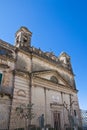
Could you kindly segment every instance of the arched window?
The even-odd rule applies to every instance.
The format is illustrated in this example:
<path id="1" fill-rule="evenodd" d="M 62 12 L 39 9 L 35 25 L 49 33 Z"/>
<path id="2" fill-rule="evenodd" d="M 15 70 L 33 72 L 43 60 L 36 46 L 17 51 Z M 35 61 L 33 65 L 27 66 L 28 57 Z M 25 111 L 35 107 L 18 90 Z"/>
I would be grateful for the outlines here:
<path id="1" fill-rule="evenodd" d="M 50 79 L 51 81 L 57 84 L 58 83 L 58 79 L 54 76 L 53 75 Z"/>

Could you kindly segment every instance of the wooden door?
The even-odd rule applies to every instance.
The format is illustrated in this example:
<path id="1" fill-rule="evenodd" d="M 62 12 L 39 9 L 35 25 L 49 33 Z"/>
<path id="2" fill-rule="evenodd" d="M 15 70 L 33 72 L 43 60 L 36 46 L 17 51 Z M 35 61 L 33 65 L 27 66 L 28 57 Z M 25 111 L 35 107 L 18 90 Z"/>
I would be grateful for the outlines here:
<path id="1" fill-rule="evenodd" d="M 54 126 L 55 130 L 61 130 L 60 121 L 60 113 L 56 112 L 55 111 L 53 115 L 54 119 Z"/>

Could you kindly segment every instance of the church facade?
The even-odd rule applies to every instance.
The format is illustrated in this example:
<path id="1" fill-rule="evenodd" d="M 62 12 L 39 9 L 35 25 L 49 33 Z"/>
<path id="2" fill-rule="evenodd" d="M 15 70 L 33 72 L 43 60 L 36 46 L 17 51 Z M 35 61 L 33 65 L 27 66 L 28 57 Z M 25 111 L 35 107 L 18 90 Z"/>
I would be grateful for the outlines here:
<path id="1" fill-rule="evenodd" d="M 70 57 L 67 53 L 63 52 L 57 57 L 58 56 L 55 56 L 53 52 L 44 52 L 41 50 L 31 46 L 31 40 L 32 34 L 26 27 L 22 27 L 16 32 L 15 37 L 15 44 L 14 46 L 4 41 L 0 40 L 0 121 L 0 128 L 12 130 L 18 128 L 25 128 L 24 122 L 22 118 L 18 119 L 16 113 L 15 108 L 21 105 L 22 104 L 29 104 L 33 103 L 34 118 L 31 120 L 31 124 L 36 125 L 34 126 L 40 127 L 39 118 L 43 113 L 44 117 L 44 126 L 49 126 L 56 129 L 57 130 L 64 130 L 68 127 L 69 127 L 74 123 L 70 123 L 70 120 L 74 121 L 75 118 L 77 126 L 81 126 L 81 122 L 79 106 L 78 98 L 77 94 L 78 90 L 76 89 L 74 75 L 71 64 Z M 28 125 L 28 120 L 27 123 Z"/>

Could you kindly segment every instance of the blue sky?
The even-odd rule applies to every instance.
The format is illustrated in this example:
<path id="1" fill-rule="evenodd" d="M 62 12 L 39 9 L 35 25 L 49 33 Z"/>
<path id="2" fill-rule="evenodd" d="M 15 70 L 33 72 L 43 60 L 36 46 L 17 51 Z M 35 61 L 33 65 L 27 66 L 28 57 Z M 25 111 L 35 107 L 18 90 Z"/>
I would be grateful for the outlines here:
<path id="1" fill-rule="evenodd" d="M 87 52 L 87 1 L 85 0 L 0 0 L 0 39 L 1 39 L 8 42 L 12 44 L 14 44 L 15 38 L 15 33 L 21 26 L 25 26 L 33 33 L 32 38 L 32 46 L 34 46 L 38 48 L 40 47 L 43 51 L 53 51 L 57 57 L 62 51 L 63 51 L 67 52 L 71 57 L 71 61 L 75 75 L 75 79 L 77 88 L 79 90 L 78 94 L 80 106 L 81 109 L 86 109 L 87 111 L 87 102 L 86 104 L 87 98 L 87 67 L 86 69 L 87 63 L 87 58 L 86 60 Z"/>

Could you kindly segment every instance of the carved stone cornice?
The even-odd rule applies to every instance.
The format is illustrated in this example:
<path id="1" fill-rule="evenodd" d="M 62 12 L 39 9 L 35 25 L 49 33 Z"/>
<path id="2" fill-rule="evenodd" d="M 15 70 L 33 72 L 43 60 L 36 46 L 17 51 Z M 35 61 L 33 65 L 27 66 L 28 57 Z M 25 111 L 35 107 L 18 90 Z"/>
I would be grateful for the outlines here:
<path id="1" fill-rule="evenodd" d="M 25 53 L 26 55 L 26 52 L 31 54 L 36 57 L 37 56 L 39 58 L 43 58 L 43 59 L 47 61 L 45 62 L 50 62 L 50 64 L 52 64 L 56 66 L 56 67 L 60 67 L 59 68 L 64 70 L 65 71 L 66 71 L 71 74 L 74 75 L 72 69 L 73 68 L 68 67 L 63 63 L 61 62 L 57 56 L 56 56 L 51 52 L 44 52 L 40 49 L 38 49 L 34 47 L 27 47 L 23 46 L 25 47 L 19 47 L 20 51 L 23 50 Z"/>
<path id="2" fill-rule="evenodd" d="M 71 85 L 68 81 L 63 78 L 63 76 L 61 76 L 59 72 L 54 70 L 44 70 L 40 71 L 36 71 L 32 72 L 33 75 L 39 78 L 38 75 L 39 74 L 43 74 L 47 73 L 45 74 L 50 73 L 56 73 L 59 78 L 60 79 L 65 83 L 67 87 L 73 88 L 73 86 L 71 86 Z M 44 80 L 45 80 L 45 79 L 44 78 Z M 51 81 L 50 80 L 50 82 L 51 82 Z"/>
<path id="3" fill-rule="evenodd" d="M 15 57 L 14 54 L 15 56 L 14 47 L 12 47 L 7 43 L 3 42 L 5 41 L 0 40 L 0 57 L 5 59 L 14 60 L 15 60 Z"/>
<path id="4" fill-rule="evenodd" d="M 10 50 L 14 50 L 14 46 L 9 43 L 6 42 L 0 39 L 0 46 L 4 47 L 5 48 Z"/>
<path id="5" fill-rule="evenodd" d="M 58 91 L 67 92 L 71 92 L 71 91 L 76 93 L 79 91 L 75 89 L 74 89 L 69 86 L 60 84 L 56 84 L 52 82 L 49 80 L 38 77 L 35 76 L 35 78 L 34 76 L 32 80 L 33 82 L 32 81 L 33 85 L 38 86 L 40 86 L 41 88 L 41 86 L 51 90 Z"/>
<path id="6" fill-rule="evenodd" d="M 23 77 L 27 79 L 29 79 L 29 72 L 27 71 L 22 70 L 18 69 L 14 69 L 16 70 L 13 70 L 13 74 L 15 74 L 19 76 Z"/>
<path id="7" fill-rule="evenodd" d="M 60 67 L 60 69 L 64 69 L 62 70 L 66 71 L 71 74 L 74 75 L 73 72 L 72 68 L 69 67 L 64 64 L 60 61 L 58 56 L 54 56 L 56 55 L 52 52 L 43 52 L 40 48 L 38 49 L 34 47 L 29 46 L 25 47 L 27 46 L 21 46 L 18 48 L 21 52 L 22 49 L 23 51 L 24 52 L 28 54 L 31 54 L 35 56 L 36 55 L 42 58 L 48 62 L 50 62 L 50 64 L 54 64 L 56 67 Z M 6 57 L 6 58 L 13 59 L 14 59 L 13 56 L 12 56 L 10 51 L 13 51 L 11 50 L 15 51 L 16 47 L 2 40 L 0 40 L 0 46 L 1 46 L 7 49 L 8 51 L 9 49 L 10 54 L 9 52 L 7 56 Z"/>
<path id="8" fill-rule="evenodd" d="M 8 68 L 10 67 L 6 64 L 0 63 L 0 67 L 3 68 Z"/>
<path id="9" fill-rule="evenodd" d="M 56 102 L 52 103 L 50 103 L 50 107 L 57 106 L 63 106 L 63 104 L 60 104 Z"/>

